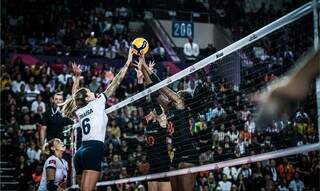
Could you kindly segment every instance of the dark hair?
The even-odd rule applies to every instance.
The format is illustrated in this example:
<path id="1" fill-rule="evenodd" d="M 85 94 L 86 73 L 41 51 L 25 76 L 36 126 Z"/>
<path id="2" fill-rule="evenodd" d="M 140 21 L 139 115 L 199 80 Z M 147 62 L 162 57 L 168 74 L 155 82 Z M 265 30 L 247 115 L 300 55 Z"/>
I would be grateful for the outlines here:
<path id="1" fill-rule="evenodd" d="M 53 97 L 56 96 L 63 96 L 63 92 L 59 91 L 61 92 L 56 92 L 53 96 Z"/>

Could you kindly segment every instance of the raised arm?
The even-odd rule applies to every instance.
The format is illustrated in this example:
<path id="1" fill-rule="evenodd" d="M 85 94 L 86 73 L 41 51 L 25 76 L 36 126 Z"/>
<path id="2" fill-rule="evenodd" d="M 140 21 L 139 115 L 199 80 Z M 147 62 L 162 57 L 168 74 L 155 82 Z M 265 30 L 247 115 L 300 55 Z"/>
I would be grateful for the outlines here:
<path id="1" fill-rule="evenodd" d="M 79 88 L 80 80 L 81 72 L 80 65 L 75 64 L 77 63 L 72 63 L 72 66 L 73 72 L 75 76 L 75 77 L 72 88 L 72 94 L 74 94 Z"/>
<path id="2" fill-rule="evenodd" d="M 165 87 L 160 89 L 160 93 L 165 96 L 169 98 L 169 101 L 172 101 L 176 108 L 177 109 L 181 110 L 185 108 L 185 105 L 183 99 L 175 92 L 169 88 L 167 87 Z M 152 84 L 153 83 L 160 81 L 158 77 L 152 72 L 154 64 L 153 62 L 149 63 L 149 65 L 148 67 L 146 63 L 144 57 L 141 57 L 142 61 L 141 60 L 142 67 L 142 71 L 145 77 L 146 75 L 150 78 L 145 78 L 148 84 L 149 82 L 150 79 Z M 162 103 L 166 103 L 167 102 L 165 99 L 161 98 Z M 166 108 L 164 105 L 163 106 Z"/>
<path id="3" fill-rule="evenodd" d="M 319 50 L 316 52 L 309 52 L 305 57 L 298 61 L 298 66 L 288 75 L 287 79 L 280 80 L 276 82 L 272 85 L 271 90 L 265 94 L 258 97 L 256 101 L 260 102 L 260 107 L 259 112 L 257 118 L 257 124 L 261 127 L 265 124 L 269 123 L 274 119 L 285 118 L 289 116 L 294 112 L 299 101 L 303 100 L 308 94 L 309 89 L 311 84 L 320 74 L 320 52 Z"/>
<path id="4" fill-rule="evenodd" d="M 114 78 L 111 83 L 105 91 L 104 93 L 109 97 L 114 94 L 117 88 L 118 88 L 126 74 L 130 65 L 132 61 L 132 57 L 133 55 L 132 50 L 130 47 L 128 55 L 128 59 L 127 59 L 126 63 L 116 76 Z"/>

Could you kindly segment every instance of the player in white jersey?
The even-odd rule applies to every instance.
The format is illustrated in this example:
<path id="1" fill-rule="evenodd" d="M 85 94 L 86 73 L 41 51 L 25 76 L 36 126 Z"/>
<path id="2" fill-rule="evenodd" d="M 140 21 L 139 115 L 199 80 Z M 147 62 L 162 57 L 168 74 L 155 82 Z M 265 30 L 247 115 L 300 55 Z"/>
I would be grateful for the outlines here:
<path id="1" fill-rule="evenodd" d="M 77 151 L 74 158 L 74 163 L 78 182 L 80 182 L 80 189 L 83 191 L 90 191 L 94 190 L 99 177 L 100 177 L 101 163 L 103 156 L 105 136 L 108 118 L 104 110 L 107 102 L 107 98 L 113 95 L 126 74 L 132 61 L 132 50 L 130 48 L 127 61 L 125 65 L 115 77 L 107 89 L 96 98 L 94 93 L 86 88 L 81 88 L 75 91 L 72 97 L 67 100 L 63 105 L 62 111 L 64 115 L 77 121 L 82 130 L 82 142 L 81 146 Z"/>
<path id="2" fill-rule="evenodd" d="M 46 161 L 43 168 L 43 171 L 40 184 L 38 191 L 56 191 L 65 190 L 66 188 L 68 167 L 68 163 L 63 159 L 62 160 L 62 155 L 65 150 L 65 147 L 63 143 L 60 139 L 55 138 L 51 140 L 50 140 L 48 144 L 46 149 L 50 151 L 51 155 Z"/>

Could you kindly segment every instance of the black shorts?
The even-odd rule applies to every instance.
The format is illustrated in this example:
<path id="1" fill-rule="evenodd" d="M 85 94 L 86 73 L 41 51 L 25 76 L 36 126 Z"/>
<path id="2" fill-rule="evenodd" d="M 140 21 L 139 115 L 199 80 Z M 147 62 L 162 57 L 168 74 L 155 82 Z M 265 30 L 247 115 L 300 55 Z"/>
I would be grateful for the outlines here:
<path id="1" fill-rule="evenodd" d="M 149 174 L 153 174 L 157 173 L 168 172 L 170 169 L 171 163 L 167 150 L 166 146 L 156 147 L 152 146 L 147 148 L 147 153 L 148 161 L 150 165 Z M 156 179 L 152 181 L 165 182 L 169 181 L 169 178 L 163 178 L 159 179 Z"/>
<path id="2" fill-rule="evenodd" d="M 104 148 L 104 143 L 100 141 L 95 140 L 92 140 L 88 141 L 83 141 L 80 148 L 77 151 L 74 157 L 74 164 L 76 172 L 77 175 L 81 175 L 84 169 L 85 170 L 92 170 L 100 172 L 101 170 L 101 163 L 103 158 Z"/>
<path id="3" fill-rule="evenodd" d="M 195 145 L 188 143 L 184 143 L 176 147 L 176 155 L 175 153 L 176 161 L 176 167 L 177 167 L 179 163 L 187 163 L 198 164 L 198 153 L 196 148 Z"/>

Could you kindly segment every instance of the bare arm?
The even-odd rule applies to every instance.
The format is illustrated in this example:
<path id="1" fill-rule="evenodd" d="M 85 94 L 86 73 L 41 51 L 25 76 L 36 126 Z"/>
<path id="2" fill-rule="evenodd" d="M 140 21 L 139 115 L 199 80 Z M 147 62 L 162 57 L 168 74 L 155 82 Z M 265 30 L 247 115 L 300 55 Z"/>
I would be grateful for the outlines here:
<path id="1" fill-rule="evenodd" d="M 183 99 L 175 92 L 169 88 L 168 87 L 164 87 L 160 89 L 160 93 L 164 95 L 170 99 L 174 104 L 177 109 L 181 110 L 185 108 L 185 105 Z M 148 75 L 151 82 L 152 84 L 152 80 L 150 79 L 150 75 L 154 74 L 153 73 L 153 71 L 146 65 L 145 61 L 143 61 L 142 62 L 142 72 L 144 73 L 144 77 L 146 75 Z M 149 64 L 153 66 L 154 64 L 152 63 Z M 144 58 L 142 59 L 144 60 Z M 163 101 L 165 101 L 164 99 Z"/>
<path id="2" fill-rule="evenodd" d="M 58 185 L 57 187 L 54 183 L 56 173 L 56 169 L 54 168 L 48 168 L 46 169 L 47 183 L 47 189 L 48 191 L 59 190 Z"/>
<path id="3" fill-rule="evenodd" d="M 299 101 L 303 100 L 307 96 L 310 85 L 315 78 L 320 74 L 320 52 L 318 51 L 316 52 L 308 53 L 304 58 L 298 61 L 299 65 L 292 71 L 287 80 L 282 80 L 277 82 L 271 87 L 271 91 L 264 95 L 262 95 L 257 99 L 260 103 L 260 107 L 257 120 L 258 125 L 262 125 L 270 122 L 274 119 L 285 118 L 291 115 Z"/>
<path id="4" fill-rule="evenodd" d="M 318 49 L 318 51 L 314 53 L 310 53 L 304 58 L 300 61 L 302 63 L 293 72 L 293 73 L 289 79 L 288 83 L 286 86 L 286 92 L 288 96 L 292 96 L 296 98 L 301 100 L 302 99 L 307 95 L 310 84 L 320 73 L 320 52 Z"/>
<path id="5" fill-rule="evenodd" d="M 47 179 L 48 181 L 53 180 L 55 180 L 55 175 L 56 169 L 54 168 L 48 168 L 46 169 Z"/>
<path id="6" fill-rule="evenodd" d="M 120 71 L 114 78 L 111 83 L 105 91 L 104 93 L 108 96 L 106 97 L 108 97 L 112 96 L 115 92 L 117 88 L 118 88 L 126 74 L 130 65 L 132 61 L 132 57 L 133 53 L 132 54 L 132 49 L 129 50 L 128 58 L 125 65 L 124 66 Z"/>
<path id="7" fill-rule="evenodd" d="M 75 76 L 75 78 L 72 88 L 72 94 L 73 94 L 79 89 L 80 79 L 81 72 L 80 65 L 76 65 L 75 63 L 72 63 L 73 72 Z"/>
<path id="8" fill-rule="evenodd" d="M 151 118 L 155 117 L 155 118 L 159 123 L 162 128 L 166 128 L 167 126 L 167 119 L 164 110 L 167 109 L 168 109 L 170 101 L 170 100 L 167 99 L 165 95 L 159 94 L 156 99 L 161 108 L 162 112 L 159 116 L 156 111 L 151 112 L 146 119 L 148 122 Z M 139 61 L 136 66 L 137 66 L 136 73 L 137 71 L 138 84 L 143 84 L 146 77 L 145 74 L 151 81 L 149 74 L 145 73 L 143 73 L 142 68 L 143 68 L 142 65 L 144 62 L 144 58 L 139 58 Z M 147 72 L 146 69 L 145 72 Z"/>

